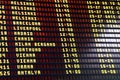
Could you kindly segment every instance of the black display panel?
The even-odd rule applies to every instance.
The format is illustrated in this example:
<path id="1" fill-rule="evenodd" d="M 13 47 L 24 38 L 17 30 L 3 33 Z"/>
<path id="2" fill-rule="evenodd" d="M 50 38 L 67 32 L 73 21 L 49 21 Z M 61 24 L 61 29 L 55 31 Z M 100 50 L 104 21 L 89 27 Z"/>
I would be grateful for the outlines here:
<path id="1" fill-rule="evenodd" d="M 0 3 L 0 80 L 14 80 L 12 79 L 21 80 L 119 80 L 120 68 L 120 48 L 119 50 L 120 44 L 120 24 L 119 26 L 120 20 L 120 1 L 110 0 L 112 1 L 104 0 L 106 1 L 78 0 L 23 0 L 19 1 L 11 0 L 1 0 Z"/>

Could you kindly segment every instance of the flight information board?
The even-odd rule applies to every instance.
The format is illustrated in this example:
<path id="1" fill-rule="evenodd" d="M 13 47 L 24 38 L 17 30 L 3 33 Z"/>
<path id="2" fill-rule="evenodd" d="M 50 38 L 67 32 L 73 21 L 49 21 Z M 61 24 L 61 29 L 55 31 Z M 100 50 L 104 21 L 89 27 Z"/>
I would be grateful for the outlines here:
<path id="1" fill-rule="evenodd" d="M 116 0 L 107 0 L 99 1 L 101 0 L 96 1 L 92 0 L 0 0 L 0 80 L 58 80 L 120 80 L 120 48 L 119 50 L 120 44 L 120 1 Z"/>

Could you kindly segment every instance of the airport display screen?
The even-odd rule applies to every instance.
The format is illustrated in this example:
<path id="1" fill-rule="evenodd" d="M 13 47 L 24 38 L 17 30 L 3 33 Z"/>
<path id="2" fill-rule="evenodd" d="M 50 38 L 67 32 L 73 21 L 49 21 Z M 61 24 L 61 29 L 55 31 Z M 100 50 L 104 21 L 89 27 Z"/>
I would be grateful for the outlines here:
<path id="1" fill-rule="evenodd" d="M 114 0 L 93 1 L 91 0 L 0 0 L 0 80 L 120 80 L 120 75 L 119 77 L 120 71 L 120 1 Z"/>

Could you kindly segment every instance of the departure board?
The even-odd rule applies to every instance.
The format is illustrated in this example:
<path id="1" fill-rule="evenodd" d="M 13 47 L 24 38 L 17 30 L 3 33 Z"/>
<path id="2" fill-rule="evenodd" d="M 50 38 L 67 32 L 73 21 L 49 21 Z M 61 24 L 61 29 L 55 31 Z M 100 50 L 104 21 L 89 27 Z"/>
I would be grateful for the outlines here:
<path id="1" fill-rule="evenodd" d="M 120 1 L 118 0 L 78 0 L 0 0 L 0 80 L 120 80 L 120 23 Z"/>

